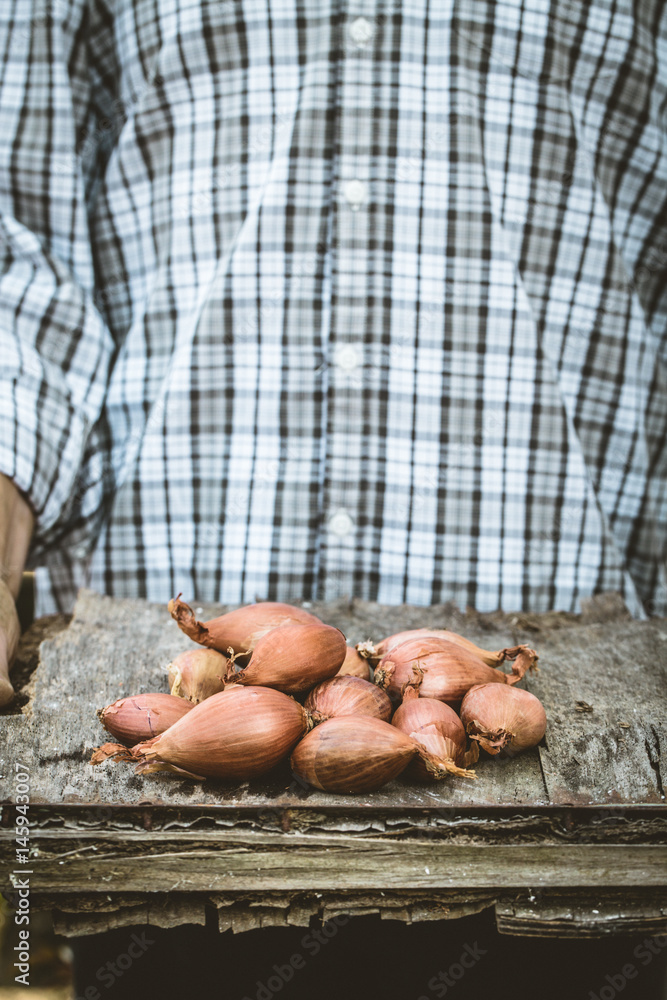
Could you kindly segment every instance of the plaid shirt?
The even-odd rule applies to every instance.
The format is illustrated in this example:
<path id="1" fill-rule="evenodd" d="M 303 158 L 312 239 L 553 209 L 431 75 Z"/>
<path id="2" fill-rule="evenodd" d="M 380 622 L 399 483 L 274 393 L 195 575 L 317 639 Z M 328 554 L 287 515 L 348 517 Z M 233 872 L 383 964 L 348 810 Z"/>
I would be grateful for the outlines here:
<path id="1" fill-rule="evenodd" d="M 78 586 L 164 602 L 175 594 L 225 602 L 335 598 L 346 594 L 390 604 L 455 602 L 490 609 L 578 609 L 581 598 L 603 590 L 620 590 L 634 614 L 667 613 L 666 141 L 667 9 L 659 0 L 577 3 L 567 0 L 350 0 L 4 0 L 0 28 L 0 468 L 29 496 L 38 517 L 31 563 L 38 568 L 39 611 L 70 608 Z"/>

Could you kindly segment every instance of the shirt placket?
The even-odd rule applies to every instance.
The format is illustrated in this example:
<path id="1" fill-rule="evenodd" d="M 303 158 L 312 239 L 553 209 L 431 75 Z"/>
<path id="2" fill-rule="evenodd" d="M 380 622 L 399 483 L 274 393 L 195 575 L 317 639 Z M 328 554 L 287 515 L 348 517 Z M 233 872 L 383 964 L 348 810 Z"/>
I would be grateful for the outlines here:
<path id="1" fill-rule="evenodd" d="M 322 598 L 328 600 L 355 593 L 355 567 L 363 563 L 364 527 L 360 522 L 364 445 L 362 399 L 366 358 L 364 343 L 369 281 L 369 207 L 372 198 L 371 143 L 373 120 L 373 62 L 379 16 L 373 3 L 350 3 L 341 26 L 341 57 L 339 73 L 337 146 L 333 180 L 332 272 L 332 302 L 328 359 L 328 410 L 326 444 L 322 555 L 319 587 Z"/>

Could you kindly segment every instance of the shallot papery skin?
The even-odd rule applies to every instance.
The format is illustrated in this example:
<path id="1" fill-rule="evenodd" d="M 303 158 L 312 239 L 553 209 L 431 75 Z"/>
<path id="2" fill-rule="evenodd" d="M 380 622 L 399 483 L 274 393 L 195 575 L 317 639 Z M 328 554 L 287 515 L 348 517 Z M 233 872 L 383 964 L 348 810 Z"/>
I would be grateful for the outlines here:
<path id="1" fill-rule="evenodd" d="M 149 693 L 122 698 L 98 711 L 97 715 L 104 728 L 118 740 L 131 746 L 141 741 L 150 739 L 163 733 L 191 710 L 194 706 L 189 702 L 166 693 Z"/>
<path id="2" fill-rule="evenodd" d="M 223 690 L 225 685 L 224 679 L 228 665 L 228 660 L 221 652 L 207 648 L 198 648 L 185 651 L 174 658 L 167 668 L 172 695 L 197 703 Z"/>
<path id="3" fill-rule="evenodd" d="M 291 757 L 291 766 L 296 775 L 322 791 L 357 794 L 376 790 L 400 774 L 415 755 L 422 755 L 436 771 L 444 773 L 444 765 L 435 759 L 422 747 L 389 723 L 366 716 L 348 716 L 330 719 L 317 726 L 298 744 Z"/>
<path id="4" fill-rule="evenodd" d="M 449 771 L 457 776 L 469 778 L 476 777 L 475 773 L 466 769 L 478 759 L 479 753 L 477 746 L 473 744 L 470 751 L 466 751 L 467 740 L 463 724 L 454 710 L 443 702 L 434 699 L 416 698 L 402 703 L 396 711 L 391 723 L 444 761 Z M 416 758 L 410 765 L 410 770 L 421 780 L 437 780 L 437 776 L 428 770 L 420 759 Z"/>
<path id="5" fill-rule="evenodd" d="M 523 676 L 526 670 L 533 669 L 536 656 L 533 650 L 521 650 L 512 667 L 512 674 L 507 674 L 486 664 L 475 654 L 460 645 L 438 637 L 407 640 L 396 647 L 379 662 L 375 675 L 376 682 L 385 688 L 391 697 L 398 698 L 406 694 L 405 687 L 410 687 L 422 697 L 438 699 L 456 708 L 465 694 L 473 685 L 489 683 L 513 685 Z"/>
<path id="6" fill-rule="evenodd" d="M 305 693 L 320 682 L 336 675 L 345 657 L 346 643 L 344 635 L 337 628 L 318 622 L 313 624 L 286 624 L 273 630 L 258 640 L 249 662 L 241 671 L 237 672 L 233 663 L 229 665 L 227 680 L 242 685 L 268 686 L 289 694 Z"/>
<path id="7" fill-rule="evenodd" d="M 344 661 L 338 672 L 339 675 L 350 676 L 356 676 L 368 681 L 371 681 L 371 673 L 368 661 L 361 656 L 354 647 L 347 646 L 346 656 Z"/>
<path id="8" fill-rule="evenodd" d="M 287 756 L 309 727 L 308 718 L 304 708 L 293 699 L 271 688 L 233 686 L 218 694 L 213 695 L 192 708 L 184 717 L 155 739 L 140 743 L 125 752 L 112 744 L 99 748 L 90 761 L 95 764 L 112 757 L 138 762 L 137 773 L 150 773 L 166 770 L 196 778 L 249 779 L 265 773 Z"/>
<path id="9" fill-rule="evenodd" d="M 450 630 L 444 629 L 432 629 L 420 628 L 397 633 L 382 640 L 375 645 L 369 641 L 358 644 L 357 649 L 365 656 L 376 661 L 381 659 L 402 643 L 413 639 L 436 638 L 441 638 L 467 649 L 476 655 L 485 663 L 490 666 L 497 666 L 504 661 L 515 659 L 521 650 L 526 650 L 530 648 L 522 645 L 491 651 L 480 647 L 468 639 Z"/>
<path id="10" fill-rule="evenodd" d="M 529 691 L 512 687 L 502 687 L 492 684 L 483 684 L 470 689 L 465 696 L 461 706 L 461 719 L 471 739 L 477 741 L 486 752 L 494 756 L 503 751 L 510 756 L 537 745 L 546 732 L 547 720 L 544 708 L 538 698 Z"/>
<path id="11" fill-rule="evenodd" d="M 397 708 L 392 719 L 392 724 L 408 735 L 427 726 L 437 723 L 442 726 L 442 733 L 454 742 L 461 750 L 465 750 L 467 741 L 464 726 L 456 712 L 444 702 L 435 699 L 419 698 L 405 701 Z"/>
<path id="12" fill-rule="evenodd" d="M 262 602 L 242 607 L 202 623 L 196 619 L 193 611 L 179 596 L 169 601 L 168 610 L 179 626 L 192 640 L 204 646 L 226 653 L 231 649 L 237 654 L 242 655 L 252 651 L 259 639 L 273 629 L 289 623 L 320 623 L 320 619 L 303 609 L 279 602 Z"/>
<path id="13" fill-rule="evenodd" d="M 477 745 L 473 743 L 470 751 L 465 751 L 455 742 L 446 735 L 446 730 L 442 723 L 433 723 L 409 734 L 411 738 L 440 760 L 448 773 L 465 778 L 476 778 L 475 772 L 468 769 L 468 765 L 476 761 L 480 755 Z M 418 757 L 410 763 L 409 770 L 422 781 L 429 781 L 438 780 L 444 775 L 435 774 L 426 767 L 422 759 Z"/>
<path id="14" fill-rule="evenodd" d="M 307 696 L 304 706 L 315 722 L 321 722 L 328 718 L 353 715 L 364 715 L 374 717 L 389 722 L 392 715 L 392 705 L 388 695 L 376 685 L 357 676 L 344 676 L 338 675 L 317 685 Z"/>

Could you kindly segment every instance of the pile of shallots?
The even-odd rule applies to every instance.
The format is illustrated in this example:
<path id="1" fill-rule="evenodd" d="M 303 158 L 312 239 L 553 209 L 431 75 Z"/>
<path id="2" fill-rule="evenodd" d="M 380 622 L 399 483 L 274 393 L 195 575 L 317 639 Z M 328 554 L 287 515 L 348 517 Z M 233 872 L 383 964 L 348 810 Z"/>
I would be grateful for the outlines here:
<path id="1" fill-rule="evenodd" d="M 342 793 L 373 792 L 408 768 L 416 779 L 430 781 L 452 776 L 476 778 L 469 766 L 478 760 L 480 747 L 489 754 L 514 754 L 536 745 L 545 733 L 547 716 L 536 696 L 515 686 L 528 670 L 535 670 L 536 652 L 524 645 L 489 652 L 451 631 L 419 629 L 396 634 L 375 645 L 369 641 L 348 647 L 343 633 L 301 608 L 270 602 L 246 606 L 203 623 L 197 621 L 190 607 L 176 597 L 168 609 L 183 631 L 203 648 L 183 651 L 168 667 L 171 692 L 125 697 L 97 712 L 101 722 L 118 742 L 104 744 L 93 753 L 93 765 L 110 758 L 135 762 L 137 774 L 167 771 L 194 778 L 249 779 L 267 772 L 288 755 L 295 776 L 321 790 Z M 498 669 L 504 660 L 513 661 L 510 674 Z"/>

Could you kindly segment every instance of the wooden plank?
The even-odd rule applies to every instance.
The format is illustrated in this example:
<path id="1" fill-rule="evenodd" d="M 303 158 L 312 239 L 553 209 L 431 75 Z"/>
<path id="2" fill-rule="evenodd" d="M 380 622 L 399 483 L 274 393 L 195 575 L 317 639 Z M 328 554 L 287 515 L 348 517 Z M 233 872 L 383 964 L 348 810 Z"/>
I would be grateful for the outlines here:
<path id="1" fill-rule="evenodd" d="M 603 891 L 594 893 L 568 892 L 546 892 L 526 893 L 514 898 L 509 897 L 501 898 L 495 906 L 497 928 L 501 933 L 525 936 L 569 938 L 590 938 L 608 936 L 612 934 L 644 934 L 648 936 L 663 934 L 667 931 L 667 897 L 664 892 L 656 894 L 645 890 L 640 894 Z"/>
<path id="2" fill-rule="evenodd" d="M 18 759 L 31 766 L 31 803 L 114 805 L 149 803 L 175 807 L 298 809 L 303 806 L 336 810 L 467 809 L 476 806 L 525 808 L 550 804 L 664 804 L 666 727 L 667 623 L 663 620 L 632 622 L 613 597 L 592 602 L 585 615 L 482 615 L 447 605 L 433 608 L 391 607 L 353 600 L 310 605 L 311 610 L 344 630 L 351 642 L 404 628 L 429 625 L 450 627 L 493 649 L 527 640 L 540 651 L 540 673 L 526 683 L 545 702 L 549 723 L 544 746 L 515 758 L 487 758 L 479 762 L 477 782 L 454 779 L 429 786 L 417 785 L 402 777 L 370 796 L 332 796 L 302 787 L 284 763 L 268 777 L 248 783 L 193 782 L 170 775 L 136 777 L 131 766 L 111 762 L 94 769 L 87 763 L 92 749 L 107 738 L 95 715 L 96 709 L 125 694 L 168 689 L 165 668 L 172 656 L 191 645 L 162 607 L 141 601 L 110 599 L 82 591 L 71 626 L 42 645 L 40 665 L 24 692 L 20 715 L 16 706 L 0 713 L 0 800 L 13 800 L 13 768 Z M 209 604 L 202 609 L 203 618 L 225 609 Z M 576 712 L 577 701 L 592 705 L 593 712 Z"/>
<path id="3" fill-rule="evenodd" d="M 201 892 L 243 888 L 247 891 L 378 888 L 382 889 L 493 888 L 532 885 L 539 889 L 551 886 L 664 886 L 667 872 L 667 847 L 628 845 L 536 845 L 452 845 L 444 841 L 387 842 L 376 838 L 288 834 L 246 834 L 241 831 L 220 838 L 215 845 L 191 843 L 186 847 L 161 850 L 158 844 L 144 850 L 99 843 L 96 850 L 65 852 L 50 858 L 43 848 L 30 880 L 33 890 L 43 892 L 90 892 L 99 887 L 121 885 L 125 891 L 142 891 L 150 884 L 152 892 Z"/>
<path id="4" fill-rule="evenodd" d="M 550 724 L 539 756 L 551 803 L 563 804 L 612 803 L 634 801 L 664 803 L 667 780 L 667 623 L 662 620 L 639 622 L 609 622 L 553 632 L 544 644 L 540 673 L 525 684 L 544 702 Z"/>
<path id="5" fill-rule="evenodd" d="M 132 766 L 110 762 L 93 769 L 88 762 L 93 748 L 108 738 L 95 716 L 97 709 L 124 695 L 157 690 L 167 691 L 166 665 L 182 649 L 194 647 L 162 607 L 139 601 L 114 600 L 82 591 L 70 628 L 42 645 L 33 698 L 24 715 L 2 719 L 0 745 L 0 799 L 13 799 L 12 769 L 17 758 L 31 763 L 31 802 L 37 803 L 131 804 L 145 802 L 169 805 L 267 805 L 276 799 L 297 806 L 306 800 L 343 810 L 364 805 L 370 808 L 404 804 L 412 807 L 437 808 L 447 805 L 504 804 L 513 805 L 547 803 L 537 750 L 513 761 L 482 761 L 479 780 L 475 782 L 455 778 L 429 786 L 419 786 L 402 777 L 371 796 L 335 796 L 308 790 L 294 780 L 286 764 L 264 779 L 236 784 L 211 781 L 202 784 L 168 775 L 136 777 Z M 350 640 L 366 638 L 370 622 L 377 624 L 376 614 L 365 611 L 365 605 L 312 606 L 332 624 L 343 624 Z M 430 609 L 400 609 L 384 609 L 385 629 L 427 621 Z M 499 647 L 514 640 L 508 631 L 491 637 Z M 208 606 L 201 612 L 205 616 L 220 612 L 221 608 Z M 435 623 L 444 624 L 435 608 Z"/>

